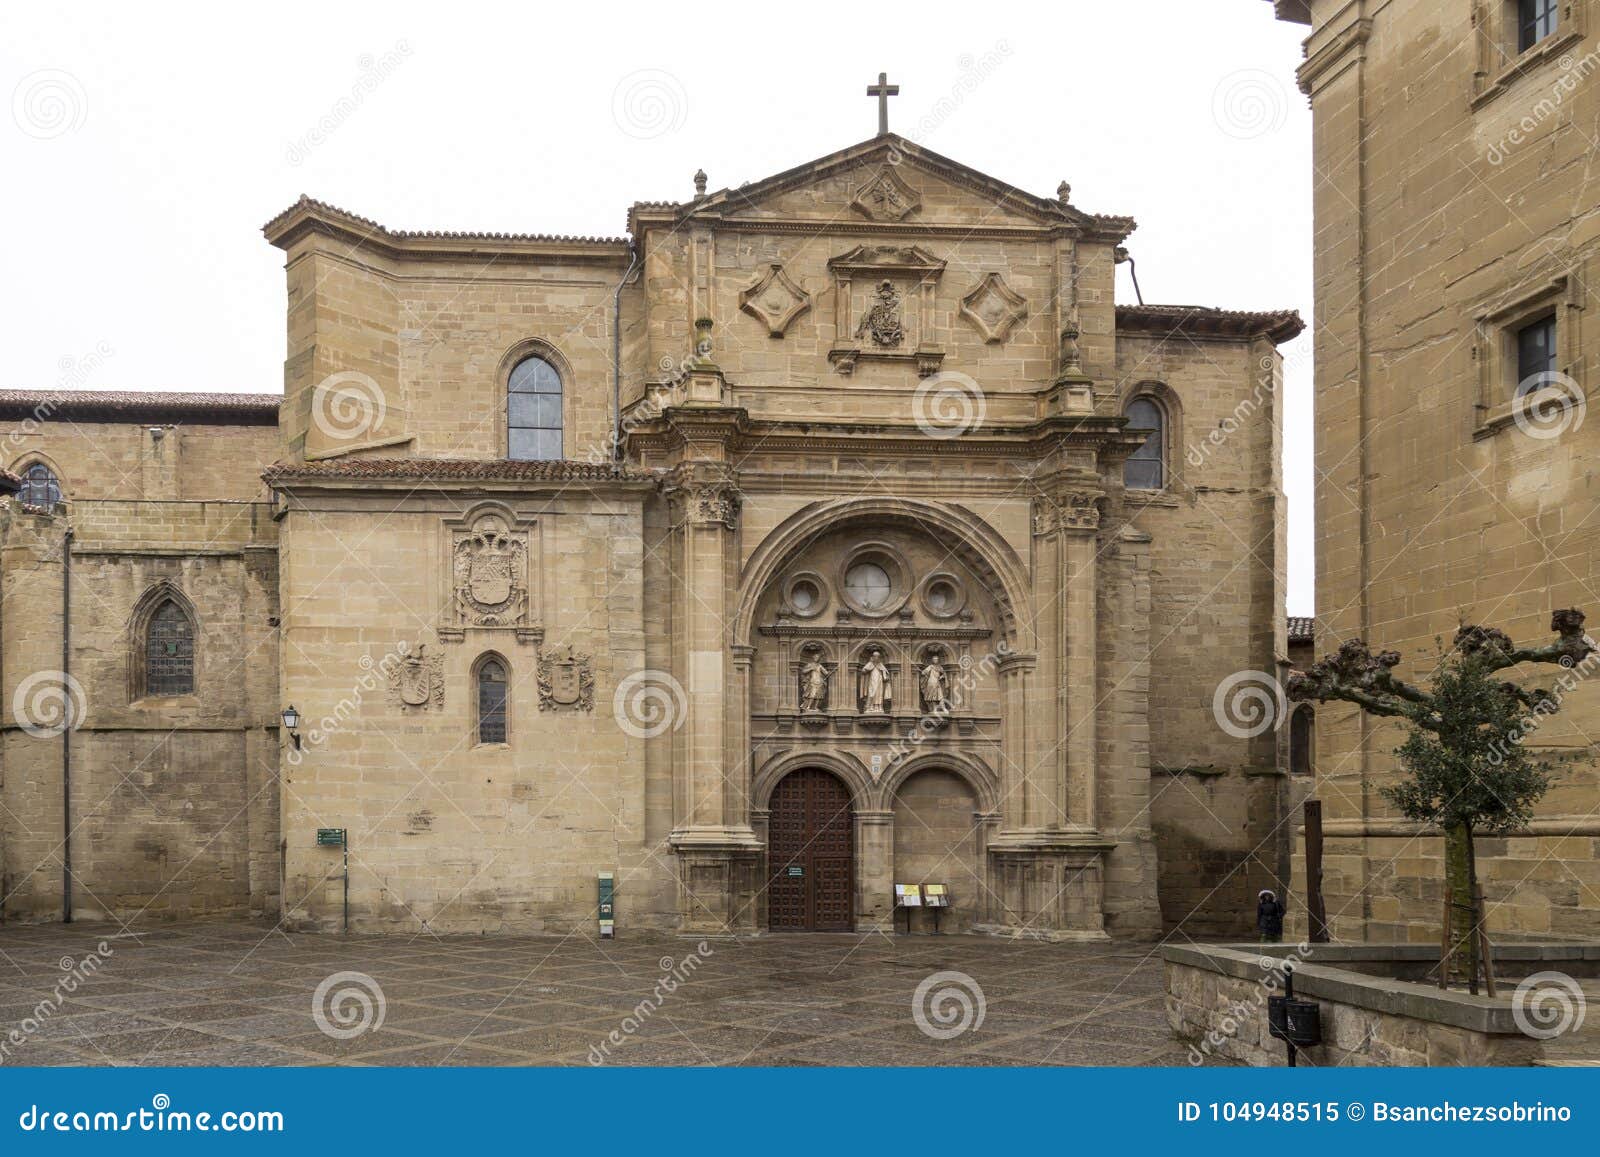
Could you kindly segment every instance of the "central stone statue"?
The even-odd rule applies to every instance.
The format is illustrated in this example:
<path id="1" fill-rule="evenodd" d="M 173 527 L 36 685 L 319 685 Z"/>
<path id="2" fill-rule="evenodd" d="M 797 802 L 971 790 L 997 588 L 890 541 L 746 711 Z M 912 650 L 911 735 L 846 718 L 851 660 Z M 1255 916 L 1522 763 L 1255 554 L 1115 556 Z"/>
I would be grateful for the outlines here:
<path id="1" fill-rule="evenodd" d="M 874 649 L 869 652 L 868 661 L 861 667 L 858 678 L 858 690 L 859 710 L 863 715 L 884 715 L 892 706 L 892 688 L 887 667 L 883 664 L 881 650 Z"/>

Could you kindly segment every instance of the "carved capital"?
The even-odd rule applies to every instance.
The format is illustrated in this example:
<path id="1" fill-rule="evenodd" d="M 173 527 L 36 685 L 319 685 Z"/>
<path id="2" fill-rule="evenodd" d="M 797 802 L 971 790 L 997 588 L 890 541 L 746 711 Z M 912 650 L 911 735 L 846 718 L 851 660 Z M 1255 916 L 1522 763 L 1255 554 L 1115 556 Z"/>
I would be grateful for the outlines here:
<path id="1" fill-rule="evenodd" d="M 1035 498 L 1032 509 L 1034 536 L 1045 536 L 1062 531 L 1094 531 L 1100 526 L 1100 509 L 1098 503 L 1102 496 L 1097 491 L 1068 491 L 1052 497 Z"/>
<path id="2" fill-rule="evenodd" d="M 727 466 L 716 463 L 699 463 L 680 467 L 668 482 L 666 493 L 676 512 L 674 521 L 697 526 L 722 526 L 729 530 L 736 530 L 743 497 L 738 487 L 736 474 Z"/>

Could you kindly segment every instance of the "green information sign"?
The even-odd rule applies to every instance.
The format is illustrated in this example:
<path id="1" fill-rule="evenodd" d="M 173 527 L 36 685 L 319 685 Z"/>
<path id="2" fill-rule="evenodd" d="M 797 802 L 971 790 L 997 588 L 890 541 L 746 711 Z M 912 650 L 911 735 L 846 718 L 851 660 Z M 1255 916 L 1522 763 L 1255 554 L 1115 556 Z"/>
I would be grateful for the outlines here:
<path id="1" fill-rule="evenodd" d="M 598 874 L 598 902 L 599 930 L 601 938 L 612 938 L 614 934 L 614 874 L 609 871 L 603 871 Z"/>
<path id="2" fill-rule="evenodd" d="M 803 866 L 795 865 L 787 867 L 787 875 L 790 877 L 804 877 L 804 870 Z"/>
<path id="3" fill-rule="evenodd" d="M 342 847 L 345 842 L 345 829 L 325 828 L 318 828 L 317 833 L 317 846 L 329 846 Z"/>

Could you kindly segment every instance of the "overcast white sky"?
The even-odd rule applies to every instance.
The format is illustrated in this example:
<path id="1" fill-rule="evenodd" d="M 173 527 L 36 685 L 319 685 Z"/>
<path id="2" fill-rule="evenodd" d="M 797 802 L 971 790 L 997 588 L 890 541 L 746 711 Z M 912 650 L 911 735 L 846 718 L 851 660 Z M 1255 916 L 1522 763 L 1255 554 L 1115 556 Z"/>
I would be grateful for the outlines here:
<path id="1" fill-rule="evenodd" d="M 265 7 L 77 2 L 68 7 L 10 4 L 0 15 L 0 89 L 11 98 L 11 117 L 0 121 L 0 191 L 7 224 L 0 313 L 7 321 L 0 383 L 9 386 L 278 392 L 285 334 L 282 255 L 263 241 L 258 227 L 303 192 L 393 227 L 622 235 L 626 207 L 635 199 L 687 199 L 700 166 L 714 189 L 764 177 L 873 135 L 877 112 L 863 88 L 883 69 L 902 91 L 891 103 L 891 126 L 932 149 L 1043 196 L 1067 179 L 1078 207 L 1138 218 L 1130 243 L 1146 300 L 1256 309 L 1295 307 L 1311 319 L 1310 113 L 1292 78 L 1304 29 L 1279 22 L 1260 0 L 1127 0 L 1026 5 L 815 3 L 800 10 L 749 4 L 306 3 L 286 0 Z M 1285 484 L 1290 498 L 1289 612 L 1312 613 L 1310 333 L 1286 348 Z M 1125 265 L 1117 292 L 1134 300 Z M 930 117 L 942 99 L 955 111 Z"/>

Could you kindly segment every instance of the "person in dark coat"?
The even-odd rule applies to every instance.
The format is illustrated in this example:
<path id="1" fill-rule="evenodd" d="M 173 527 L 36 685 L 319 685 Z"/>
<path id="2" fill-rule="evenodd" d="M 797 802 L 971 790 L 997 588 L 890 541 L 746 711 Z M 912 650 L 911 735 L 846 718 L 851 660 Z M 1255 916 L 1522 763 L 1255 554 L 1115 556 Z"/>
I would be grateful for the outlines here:
<path id="1" fill-rule="evenodd" d="M 1258 895 L 1256 922 L 1261 943 L 1277 943 L 1282 941 L 1284 915 L 1286 910 L 1284 904 L 1278 900 L 1274 892 L 1269 889 L 1262 889 Z"/>

